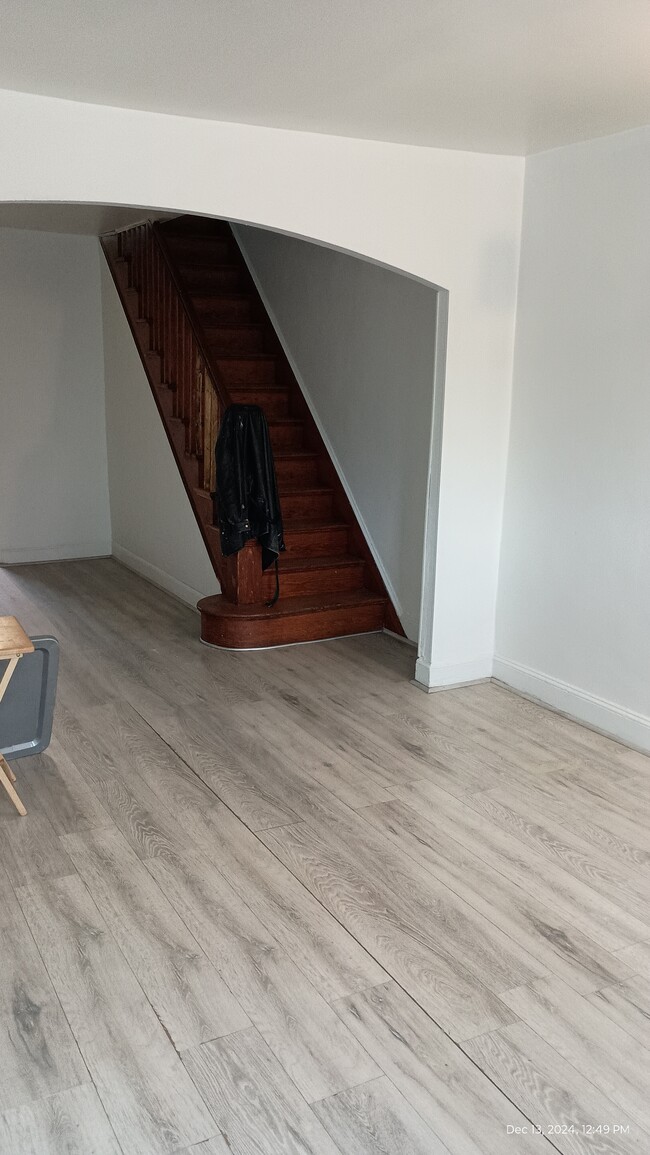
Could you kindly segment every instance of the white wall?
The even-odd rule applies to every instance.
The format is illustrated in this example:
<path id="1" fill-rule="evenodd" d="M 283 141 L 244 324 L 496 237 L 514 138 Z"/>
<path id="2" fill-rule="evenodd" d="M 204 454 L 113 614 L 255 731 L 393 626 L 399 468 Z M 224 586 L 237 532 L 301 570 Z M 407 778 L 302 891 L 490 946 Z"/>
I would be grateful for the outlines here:
<path id="1" fill-rule="evenodd" d="M 296 372 L 359 515 L 408 637 L 418 640 L 422 578 L 424 527 L 433 396 L 436 290 L 412 279 L 342 253 L 276 233 L 240 226 L 237 234 Z"/>
<path id="2" fill-rule="evenodd" d="M 500 582 L 496 673 L 511 683 L 601 727 L 650 749 L 650 128 L 533 156 L 527 162 L 510 458 Z"/>
<path id="3" fill-rule="evenodd" d="M 421 640 L 420 676 L 436 684 L 489 674 L 493 655 L 499 546 L 504 492 L 524 163 L 522 159 L 382 143 L 124 110 L 5 91 L 0 94 L 0 201 L 70 201 L 147 206 L 215 215 L 294 233 L 358 253 L 449 289 L 449 325 L 435 594 L 431 628 Z"/>
<path id="4" fill-rule="evenodd" d="M 96 238 L 0 228 L 0 563 L 14 563 L 109 554 L 111 539 L 107 476 L 98 252 Z"/>
<path id="5" fill-rule="evenodd" d="M 106 263 L 102 255 L 101 282 L 103 314 L 108 469 L 114 555 L 148 579 L 194 606 L 199 598 L 217 592 L 219 587 L 171 450 L 119 297 Z"/>

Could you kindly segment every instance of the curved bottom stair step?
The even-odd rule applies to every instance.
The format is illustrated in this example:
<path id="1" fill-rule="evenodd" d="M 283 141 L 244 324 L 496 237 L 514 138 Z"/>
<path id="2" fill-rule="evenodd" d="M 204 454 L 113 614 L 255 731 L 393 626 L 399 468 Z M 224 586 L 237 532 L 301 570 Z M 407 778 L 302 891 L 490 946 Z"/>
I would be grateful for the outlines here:
<path id="1" fill-rule="evenodd" d="M 201 620 L 201 641 L 226 648 L 241 649 L 281 645 L 375 631 L 383 628 L 387 604 L 385 596 L 362 590 L 297 597 L 280 598 L 274 607 L 268 608 L 263 605 L 236 605 L 217 595 L 202 599 L 198 604 Z"/>

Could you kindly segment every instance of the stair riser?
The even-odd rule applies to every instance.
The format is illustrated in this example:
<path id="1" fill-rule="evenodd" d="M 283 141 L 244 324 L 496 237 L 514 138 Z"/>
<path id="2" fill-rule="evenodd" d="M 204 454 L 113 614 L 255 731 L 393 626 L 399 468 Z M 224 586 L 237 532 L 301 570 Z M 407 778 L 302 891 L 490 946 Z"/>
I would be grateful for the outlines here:
<path id="1" fill-rule="evenodd" d="M 201 613 L 201 639 L 209 644 L 235 649 L 294 643 L 367 632 L 382 629 L 384 617 L 384 606 L 374 603 L 367 606 L 317 610 L 280 619 L 270 614 L 268 619 L 236 620 Z"/>
<path id="2" fill-rule="evenodd" d="M 187 266 L 204 267 L 216 264 L 224 264 L 235 263 L 237 259 L 237 250 L 233 241 L 226 238 L 205 239 L 198 237 L 174 238 L 170 244 L 171 253 L 180 265 Z"/>
<path id="3" fill-rule="evenodd" d="M 245 271 L 237 265 L 230 266 L 226 265 L 220 266 L 215 265 L 208 268 L 197 268 L 189 265 L 181 268 L 181 275 L 185 284 L 192 290 L 209 290 L 215 292 L 220 290 L 243 291 L 247 284 L 247 277 Z"/>
<path id="4" fill-rule="evenodd" d="M 165 226 L 166 233 L 173 239 L 191 237 L 197 237 L 210 242 L 218 237 L 233 239 L 229 224 L 225 221 L 216 219 L 206 220 L 206 218 L 185 216 L 171 222 Z"/>
<path id="5" fill-rule="evenodd" d="M 216 365 L 226 388 L 230 391 L 238 386 L 250 387 L 276 384 L 276 364 L 273 359 L 259 361 L 242 359 L 228 360 L 215 359 Z"/>
<path id="6" fill-rule="evenodd" d="M 283 518 L 287 520 L 293 519 L 306 521 L 326 519 L 331 517 L 333 512 L 333 496 L 331 492 L 321 494 L 308 492 L 288 494 L 280 492 L 280 502 Z"/>
<path id="7" fill-rule="evenodd" d="M 240 404 L 260 405 L 268 420 L 285 417 L 288 415 L 288 397 L 282 393 L 278 394 L 271 391 L 257 390 L 252 389 L 240 390 L 229 388 L 231 403 Z"/>
<path id="8" fill-rule="evenodd" d="M 362 562 L 357 566 L 345 566 L 338 569 L 327 567 L 321 569 L 298 572 L 282 572 L 282 562 L 280 562 L 280 597 L 286 597 L 359 590 L 364 586 L 364 568 Z M 264 573 L 263 590 L 264 597 L 270 599 L 275 593 L 275 569 L 273 567 Z"/>
<path id="9" fill-rule="evenodd" d="M 303 428 L 301 423 L 298 422 L 280 426 L 271 426 L 270 431 L 271 445 L 275 453 L 288 452 L 300 450 L 303 444 Z"/>
<path id="10" fill-rule="evenodd" d="M 213 350 L 216 357 L 221 353 L 235 354 L 260 353 L 266 351 L 265 340 L 266 334 L 262 328 L 251 326 L 250 328 L 206 327 L 205 334 L 205 343 Z"/>
<path id="11" fill-rule="evenodd" d="M 344 526 L 328 528 L 316 528 L 294 533 L 289 529 L 285 529 L 284 537 L 286 546 L 291 555 L 297 557 L 323 557 L 345 553 L 348 547 L 348 529 Z"/>
<path id="12" fill-rule="evenodd" d="M 292 460 L 284 460 L 276 454 L 275 461 L 276 476 L 279 485 L 306 485 L 318 483 L 318 464 L 316 458 L 312 458 Z"/>
<path id="13" fill-rule="evenodd" d="M 202 323 L 206 327 L 218 326 L 220 322 L 237 321 L 250 321 L 254 313 L 254 304 L 251 298 L 245 297 L 214 296 L 206 297 L 199 294 L 192 294 L 193 306 Z"/>

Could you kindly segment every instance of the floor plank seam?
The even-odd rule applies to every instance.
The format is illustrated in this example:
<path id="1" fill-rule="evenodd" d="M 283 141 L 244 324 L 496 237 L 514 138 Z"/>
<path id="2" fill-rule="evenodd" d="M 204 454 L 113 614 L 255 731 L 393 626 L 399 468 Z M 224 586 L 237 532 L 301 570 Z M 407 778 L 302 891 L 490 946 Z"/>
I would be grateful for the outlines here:
<path id="1" fill-rule="evenodd" d="M 523 1115 L 526 1113 L 501 1089 L 498 1086 L 480 1067 L 472 1057 L 464 1051 L 460 1043 L 451 1036 L 418 1002 L 418 1005 L 421 1011 L 446 1035 L 450 1042 L 459 1049 L 466 1059 L 468 1059 L 484 1077 L 488 1079 L 503 1096 L 507 1098 L 511 1105 Z M 151 723 L 140 714 L 138 710 L 134 707 L 135 711 L 141 719 L 145 725 L 147 725 L 165 744 L 175 756 L 180 758 L 183 763 L 198 779 L 203 785 L 207 785 L 216 798 L 224 805 L 228 808 L 233 815 L 238 821 L 242 821 L 220 796 L 207 784 L 199 776 L 189 763 L 180 755 L 173 748 L 155 728 Z M 404 988 L 400 982 L 391 975 L 391 978 L 410 999 L 414 997 Z M 371 951 L 364 947 L 376 963 L 384 969 L 385 969 L 376 957 L 372 953 Z M 244 823 L 241 824 L 244 825 L 255 838 L 257 838 L 257 832 L 253 830 Z M 336 920 L 343 930 L 347 930 L 338 918 Z M 282 865 L 284 865 L 277 855 L 274 855 L 276 861 Z M 530 1124 L 534 1126 L 534 1121 L 526 1116 L 525 1116 Z M 323 904 L 319 902 L 319 903 L 326 912 L 331 914 Z M 296 875 L 293 875 L 301 885 L 303 885 Z M 296 823 L 283 824 L 286 825 L 296 825 Z M 261 845 L 266 846 L 262 841 Z M 337 918 L 333 914 L 332 917 Z M 413 1001 L 417 1002 L 415 999 Z"/>
<path id="2" fill-rule="evenodd" d="M 108 560 L 0 571 L 0 591 L 31 632 L 59 632 L 63 651 L 52 767 L 30 760 L 23 769 L 33 830 L 0 822 L 7 834 L 9 914 L 19 931 L 8 957 L 7 991 L 24 965 L 33 1004 L 43 1006 L 42 1032 L 9 1043 L 4 1102 L 13 1128 L 35 1128 L 49 1152 L 61 1113 L 97 1103 L 101 1153 L 168 1155 L 221 1149 L 226 1129 L 237 1152 L 264 1135 L 278 1152 L 304 1133 L 305 1153 L 369 1152 L 381 1134 L 390 1155 L 403 1146 L 428 1152 L 434 1136 L 450 1151 L 504 1155 L 507 1122 L 527 1124 L 522 1149 L 587 1155 L 592 1141 L 536 1133 L 552 1122 L 634 1121 L 629 1138 L 602 1140 L 602 1155 L 638 1155 L 650 1133 L 650 1003 L 650 926 L 644 904 L 650 872 L 650 837 L 641 819 L 650 794 L 650 757 L 499 686 L 487 684 L 413 699 L 402 656 L 379 635 L 304 652 L 251 655 L 203 654 L 190 638 L 190 614 Z M 27 1054 L 41 1038 L 51 1046 L 52 1072 L 30 1068 Z M 220 982 L 239 992 L 245 1027 L 215 992 Z M 138 1101 L 110 1064 L 111 1055 L 136 1077 Z M 257 1082 L 249 1083 L 246 1055 L 259 1061 Z M 346 1056 L 341 1025 L 354 1045 Z"/>
<path id="3" fill-rule="evenodd" d="M 76 1036 L 62 1002 L 56 986 L 53 981 L 47 961 L 38 944 L 27 919 L 15 887 L 12 887 L 19 908 L 37 952 L 43 964 L 52 991 L 56 999 L 61 1013 L 67 1025 L 78 1052 L 79 1057 L 87 1072 L 88 1082 L 93 1088 L 114 1138 L 115 1144 L 124 1155 L 124 1149 L 120 1143 L 113 1127 L 111 1118 L 94 1078 L 91 1070 L 80 1047 Z M 41 1098 L 54 1098 L 60 1091 Z M 66 1089 L 73 1090 L 74 1086 Z M 77 1084 L 78 1087 L 84 1084 Z"/>

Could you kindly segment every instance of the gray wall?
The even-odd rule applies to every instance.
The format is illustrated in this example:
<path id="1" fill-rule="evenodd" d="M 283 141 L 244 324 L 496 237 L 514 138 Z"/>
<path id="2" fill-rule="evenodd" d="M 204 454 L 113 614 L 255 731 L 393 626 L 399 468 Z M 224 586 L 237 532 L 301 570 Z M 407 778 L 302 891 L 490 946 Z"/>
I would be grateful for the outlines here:
<path id="1" fill-rule="evenodd" d="M 98 244 L 96 238 L 0 228 L 0 550 L 0 563 L 30 562 L 110 553 L 111 541 L 107 471 Z"/>
<path id="2" fill-rule="evenodd" d="M 500 577 L 496 671 L 500 677 L 596 725 L 650 749 L 650 276 L 650 129 L 640 129 L 527 158 L 511 436 Z"/>
<path id="3" fill-rule="evenodd" d="M 314 244 L 256 228 L 239 226 L 238 235 L 315 415 L 364 524 L 372 547 L 393 592 L 404 628 L 411 639 L 417 639 L 420 613 L 424 523 L 433 393 L 436 290 L 373 264 Z"/>

